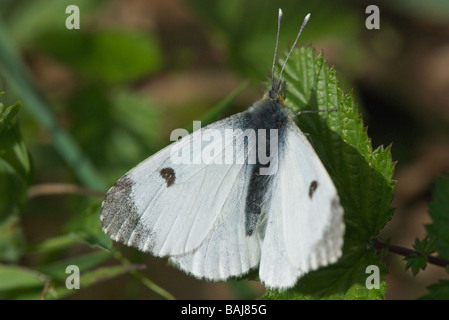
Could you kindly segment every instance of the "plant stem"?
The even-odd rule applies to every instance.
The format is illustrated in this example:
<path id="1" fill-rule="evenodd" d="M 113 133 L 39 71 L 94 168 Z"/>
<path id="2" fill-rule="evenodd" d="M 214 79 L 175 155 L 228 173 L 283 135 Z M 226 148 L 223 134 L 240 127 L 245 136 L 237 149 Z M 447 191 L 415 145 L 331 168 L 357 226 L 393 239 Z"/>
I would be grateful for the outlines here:
<path id="1" fill-rule="evenodd" d="M 63 183 L 47 183 L 43 184 L 32 185 L 28 190 L 28 199 L 44 196 L 60 195 L 67 194 L 75 194 L 96 197 L 104 197 L 105 193 L 103 192 L 94 190 L 73 184 Z"/>
<path id="2" fill-rule="evenodd" d="M 167 291 L 161 287 L 159 286 L 136 270 L 132 270 L 131 269 L 130 274 L 140 281 L 147 287 L 154 292 L 164 298 L 168 300 L 175 300 L 175 297 Z M 116 252 L 113 257 L 120 261 L 123 265 L 127 266 L 131 264 L 120 252 Z"/>
<path id="3" fill-rule="evenodd" d="M 386 248 L 389 252 L 404 256 L 409 256 L 407 255 L 415 254 L 420 255 L 420 253 L 414 250 L 399 246 L 395 245 L 388 245 L 378 239 L 374 239 L 373 241 L 373 245 L 374 249 L 379 250 Z M 445 259 L 429 255 L 428 254 L 427 259 L 428 263 L 439 266 L 444 267 L 445 267 L 449 266 L 449 261 Z"/>

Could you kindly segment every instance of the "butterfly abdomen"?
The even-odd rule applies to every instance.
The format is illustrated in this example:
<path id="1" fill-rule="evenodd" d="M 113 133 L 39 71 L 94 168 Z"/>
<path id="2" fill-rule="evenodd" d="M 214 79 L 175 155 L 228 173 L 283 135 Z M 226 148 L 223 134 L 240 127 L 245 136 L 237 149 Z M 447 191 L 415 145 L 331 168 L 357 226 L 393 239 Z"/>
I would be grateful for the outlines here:
<path id="1" fill-rule="evenodd" d="M 271 195 L 267 193 L 274 188 L 271 187 L 278 168 L 279 160 L 281 156 L 282 145 L 285 140 L 285 130 L 289 121 L 288 114 L 281 102 L 268 99 L 263 99 L 256 102 L 248 111 L 251 120 L 252 128 L 256 133 L 256 146 L 257 160 L 255 164 L 248 164 L 250 172 L 250 178 L 246 200 L 245 209 L 245 231 L 247 236 L 251 236 L 254 232 L 262 214 L 266 203 L 270 201 Z"/>

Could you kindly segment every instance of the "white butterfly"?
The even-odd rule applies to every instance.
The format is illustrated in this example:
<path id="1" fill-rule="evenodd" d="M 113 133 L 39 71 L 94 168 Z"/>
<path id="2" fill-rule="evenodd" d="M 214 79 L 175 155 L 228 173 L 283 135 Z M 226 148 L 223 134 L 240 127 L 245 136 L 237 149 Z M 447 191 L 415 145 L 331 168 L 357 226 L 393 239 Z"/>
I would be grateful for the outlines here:
<path id="1" fill-rule="evenodd" d="M 245 112 L 237 114 L 196 131 L 163 149 L 137 166 L 122 177 L 108 192 L 102 206 L 101 218 L 103 229 L 113 239 L 160 257 L 168 256 L 179 268 L 196 277 L 216 281 L 246 274 L 252 269 L 258 267 L 260 280 L 268 287 L 280 289 L 292 287 L 300 277 L 310 271 L 334 262 L 341 256 L 344 230 L 343 212 L 336 189 L 326 170 L 304 134 L 298 128 L 284 105 L 285 80 L 280 79 L 285 62 L 278 79 L 272 78 L 272 86 L 268 93 Z M 262 145 L 273 147 L 276 143 L 278 148 L 271 158 L 273 166 L 269 174 L 263 175 L 260 170 L 267 167 L 258 162 L 250 162 Z M 257 138 L 256 149 L 244 137 L 247 129 L 271 129 L 278 133 L 277 140 Z M 221 139 L 204 139 L 204 135 L 211 130 L 231 139 L 224 146 Z M 214 150 L 211 161 L 199 161 L 198 151 Z M 185 154 L 192 162 L 187 164 L 172 160 L 175 154 Z M 214 160 L 225 158 L 225 152 L 231 149 L 233 162 L 218 163 Z M 298 34 L 297 40 L 308 19 L 307 15 Z M 279 9 L 278 38 L 282 11 Z"/>

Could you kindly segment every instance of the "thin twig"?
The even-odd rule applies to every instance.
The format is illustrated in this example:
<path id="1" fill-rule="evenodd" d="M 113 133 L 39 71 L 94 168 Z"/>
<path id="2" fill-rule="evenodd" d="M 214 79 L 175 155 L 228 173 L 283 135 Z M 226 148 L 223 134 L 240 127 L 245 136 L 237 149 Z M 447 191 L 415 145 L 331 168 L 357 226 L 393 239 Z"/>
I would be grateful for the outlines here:
<path id="1" fill-rule="evenodd" d="M 175 300 L 175 297 L 167 291 L 140 273 L 140 272 L 136 270 L 132 270 L 131 269 L 130 274 L 140 281 L 151 290 L 167 300 Z M 126 266 L 130 265 L 130 261 L 125 257 L 118 251 L 113 254 L 115 259 L 116 259 L 122 263 L 122 265 Z"/>
<path id="2" fill-rule="evenodd" d="M 39 184 L 31 186 L 28 190 L 28 199 L 44 196 L 60 195 L 67 194 L 75 194 L 88 196 L 99 197 L 104 197 L 105 193 L 75 185 L 74 184 L 58 183 L 47 183 L 45 184 Z"/>
<path id="3" fill-rule="evenodd" d="M 373 246 L 376 250 L 380 250 L 386 248 L 389 252 L 404 256 L 408 256 L 412 254 L 415 254 L 419 255 L 420 253 L 414 250 L 395 245 L 390 245 L 383 242 L 377 239 L 373 239 Z M 433 256 L 428 255 L 427 258 L 428 263 L 439 266 L 444 267 L 445 267 L 449 266 L 449 261 L 445 259 Z"/>
<path id="4" fill-rule="evenodd" d="M 45 300 L 45 298 L 50 289 L 50 281 L 48 278 L 45 282 L 45 285 L 41 294 L 40 299 L 41 300 Z"/>

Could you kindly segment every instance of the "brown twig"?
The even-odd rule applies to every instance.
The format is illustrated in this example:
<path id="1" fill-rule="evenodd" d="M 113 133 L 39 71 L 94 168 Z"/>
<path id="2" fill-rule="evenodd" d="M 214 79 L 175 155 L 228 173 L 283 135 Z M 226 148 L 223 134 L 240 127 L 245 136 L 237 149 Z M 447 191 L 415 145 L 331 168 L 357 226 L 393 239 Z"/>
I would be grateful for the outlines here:
<path id="1" fill-rule="evenodd" d="M 58 183 L 48 183 L 46 184 L 39 184 L 31 186 L 28 190 L 28 199 L 44 196 L 58 195 L 69 194 L 75 194 L 88 196 L 99 197 L 104 197 L 104 193 L 72 184 Z"/>
<path id="2" fill-rule="evenodd" d="M 50 289 L 50 281 L 48 278 L 45 282 L 45 285 L 41 294 L 40 299 L 41 300 L 45 300 L 45 298 Z"/>
<path id="3" fill-rule="evenodd" d="M 380 250 L 386 248 L 389 252 L 404 256 L 408 256 L 412 254 L 416 254 L 419 255 L 420 253 L 416 251 L 406 248 L 395 245 L 390 245 L 383 242 L 377 239 L 373 239 L 373 246 L 376 250 Z M 445 267 L 449 266 L 449 261 L 445 259 L 433 256 L 428 255 L 427 258 L 428 263 L 430 263 L 438 266 Z"/>

